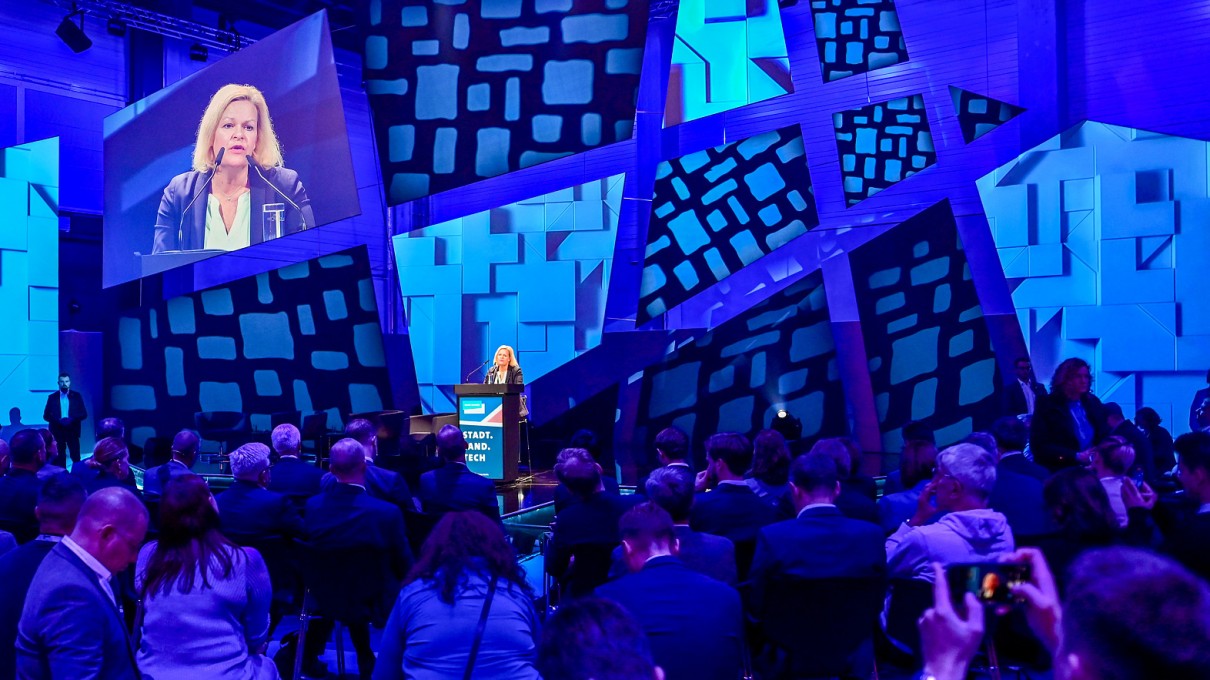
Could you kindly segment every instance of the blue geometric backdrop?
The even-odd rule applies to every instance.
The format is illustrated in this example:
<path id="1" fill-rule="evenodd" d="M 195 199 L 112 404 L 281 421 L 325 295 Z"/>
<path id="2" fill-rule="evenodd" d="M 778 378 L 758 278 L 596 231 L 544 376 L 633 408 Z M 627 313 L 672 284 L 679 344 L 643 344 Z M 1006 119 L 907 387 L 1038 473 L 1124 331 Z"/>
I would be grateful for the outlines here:
<path id="1" fill-rule="evenodd" d="M 841 162 L 846 200 L 849 205 L 854 205 L 935 163 L 937 158 L 922 96 L 915 95 L 834 114 L 833 119 Z"/>
<path id="2" fill-rule="evenodd" d="M 833 81 L 907 61 L 908 55 L 894 0 L 811 0 L 811 6 L 815 19 L 814 25 L 821 66 L 825 81 Z"/>

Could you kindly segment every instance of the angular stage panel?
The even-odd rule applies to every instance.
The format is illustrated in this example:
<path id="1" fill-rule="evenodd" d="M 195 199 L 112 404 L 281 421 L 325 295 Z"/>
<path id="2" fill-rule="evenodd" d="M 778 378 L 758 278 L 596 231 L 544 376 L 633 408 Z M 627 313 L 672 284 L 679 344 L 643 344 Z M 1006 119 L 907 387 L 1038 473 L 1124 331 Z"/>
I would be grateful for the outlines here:
<path id="1" fill-rule="evenodd" d="M 908 61 L 908 55 L 894 0 L 811 0 L 811 7 L 814 18 L 815 32 L 823 80 L 829 82 Z"/>
<path id="2" fill-rule="evenodd" d="M 1102 400 L 1119 402 L 1128 416 L 1143 405 L 1156 409 L 1174 435 L 1189 431 L 1189 404 L 1210 366 L 1210 296 L 1206 295 L 1205 272 L 1210 265 L 1210 198 L 1207 164 L 1210 148 L 1208 142 L 1087 121 L 1043 143 L 978 181 L 979 191 L 1038 377 L 1047 381 L 1060 360 L 1077 355 L 1093 367 L 1094 391 Z"/>
<path id="3" fill-rule="evenodd" d="M 788 52 L 777 0 L 754 0 L 743 2 L 728 0 L 680 0 L 672 56 L 664 123 L 668 127 L 793 92 Z"/>
<path id="4" fill-rule="evenodd" d="M 819 224 L 800 129 L 795 125 L 660 163 L 658 167 L 648 233 L 637 323 L 642 325 L 744 267 L 751 264 Z"/>
<path id="5" fill-rule="evenodd" d="M 636 114 L 636 96 L 648 21 L 648 3 L 644 0 L 455 0 L 371 0 L 360 17 L 365 41 L 364 78 L 372 112 L 388 203 L 392 205 L 630 138 Z"/>
<path id="6" fill-rule="evenodd" d="M 843 188 L 847 205 L 853 206 L 865 199 L 934 164 L 937 158 L 922 96 L 915 95 L 833 114 L 833 120 L 843 179 Z"/>
<path id="7" fill-rule="evenodd" d="M 900 428 L 910 420 L 922 421 L 935 430 L 939 447 L 951 444 L 975 430 L 987 428 L 999 414 L 998 371 L 990 337 L 948 200 L 929 208 L 859 248 L 849 255 L 861 326 L 882 437 L 883 451 L 898 451 L 901 445 Z"/>
<path id="8" fill-rule="evenodd" d="M 970 143 L 1024 112 L 1024 108 L 956 87 L 949 87 L 953 104 L 965 143 Z"/>
<path id="9" fill-rule="evenodd" d="M 494 354 L 498 345 L 507 344 L 515 348 L 527 384 L 599 344 L 604 322 L 605 303 L 622 199 L 624 175 L 617 175 L 393 237 L 393 244 L 423 408 L 429 413 L 453 410 L 451 384 L 483 380 L 482 372 L 469 372 Z"/>

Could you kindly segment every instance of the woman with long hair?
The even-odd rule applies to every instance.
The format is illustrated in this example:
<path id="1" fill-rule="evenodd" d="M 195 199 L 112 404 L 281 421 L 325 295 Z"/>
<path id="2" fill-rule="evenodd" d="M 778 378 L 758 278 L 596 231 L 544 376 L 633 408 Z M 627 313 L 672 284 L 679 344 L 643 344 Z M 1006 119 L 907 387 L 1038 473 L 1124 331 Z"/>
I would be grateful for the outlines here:
<path id="1" fill-rule="evenodd" d="M 268 571 L 262 558 L 254 549 L 238 547 L 220 533 L 218 508 L 203 478 L 190 474 L 173 478 L 166 486 L 160 503 L 160 540 L 148 543 L 140 552 L 136 569 L 136 588 L 142 604 L 137 625 L 141 634 L 136 657 L 144 678 L 173 679 L 220 678 L 234 680 L 256 680 L 278 678 L 278 671 L 270 659 L 263 655 L 269 632 L 269 612 L 272 592 Z"/>
<path id="2" fill-rule="evenodd" d="M 373 676 L 374 680 L 461 678 L 471 668 L 470 677 L 536 680 L 540 677 L 535 666 L 539 621 L 532 603 L 533 593 L 500 527 L 477 511 L 449 512 L 438 523 L 422 548 L 421 556 L 407 578 L 385 628 L 382 645 Z M 485 625 L 479 630 L 480 619 L 485 616 Z"/>
<path id="3" fill-rule="evenodd" d="M 105 437 L 96 443 L 92 456 L 72 466 L 71 474 L 76 474 L 90 494 L 107 487 L 120 486 L 128 489 L 137 494 L 130 468 L 128 447 L 120 437 Z"/>
<path id="4" fill-rule="evenodd" d="M 1060 363 L 1054 372 L 1050 394 L 1036 402 L 1031 426 L 1030 447 L 1036 462 L 1052 471 L 1079 464 L 1076 455 L 1105 439 L 1109 434 L 1107 415 L 1101 401 L 1091 393 L 1091 377 L 1089 364 L 1080 358 L 1069 358 Z"/>

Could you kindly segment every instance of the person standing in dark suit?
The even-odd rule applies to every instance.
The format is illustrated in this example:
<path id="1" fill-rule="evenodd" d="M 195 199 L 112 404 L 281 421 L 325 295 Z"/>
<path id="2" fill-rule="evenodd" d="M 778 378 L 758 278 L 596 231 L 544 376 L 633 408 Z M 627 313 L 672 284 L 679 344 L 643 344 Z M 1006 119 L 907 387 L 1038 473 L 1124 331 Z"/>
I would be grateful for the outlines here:
<path id="1" fill-rule="evenodd" d="M 189 430 L 182 430 L 174 437 L 171 448 L 171 459 L 165 464 L 147 469 L 144 475 L 144 497 L 146 501 L 154 502 L 159 500 L 168 482 L 175 477 L 191 473 L 192 467 L 196 461 L 199 445 L 199 438 L 195 433 Z"/>
<path id="2" fill-rule="evenodd" d="M 18 543 L 24 543 L 36 537 L 38 524 L 35 511 L 38 490 L 42 484 L 36 473 L 45 463 L 45 448 L 43 440 L 35 429 L 26 429 L 16 434 L 9 444 L 10 470 L 0 478 L 0 526 L 13 533 Z"/>
<path id="3" fill-rule="evenodd" d="M 110 578 L 135 562 L 147 529 L 148 513 L 138 498 L 124 488 L 104 488 L 91 495 L 84 503 L 74 530 L 49 552 L 35 574 L 26 597 L 19 626 L 16 646 L 18 678 L 95 678 L 101 680 L 126 680 L 139 677 L 130 640 Z"/>
<path id="4" fill-rule="evenodd" d="M 1004 390 L 1004 416 L 1033 416 L 1036 407 L 1037 401 L 1047 396 L 1046 388 L 1035 380 L 1031 359 L 1027 356 L 1021 356 L 1014 363 L 1014 373 L 1015 379 L 1006 384 Z"/>
<path id="5" fill-rule="evenodd" d="M 690 569 L 677 557 L 678 545 L 671 517 L 655 503 L 642 503 L 621 517 L 620 528 L 627 563 L 632 573 L 598 588 L 597 595 L 617 602 L 634 615 L 648 636 L 655 662 L 663 669 L 668 680 L 735 680 L 741 668 L 742 631 L 742 609 L 738 592 L 733 588 Z"/>
<path id="6" fill-rule="evenodd" d="M 404 513 L 415 512 L 417 508 L 410 490 L 404 478 L 396 472 L 379 467 L 374 463 L 378 450 L 377 429 L 369 420 L 357 418 L 349 422 L 345 429 L 345 436 L 356 440 L 362 447 L 365 463 L 365 489 L 371 497 L 386 501 L 396 506 Z M 322 478 L 321 487 L 324 491 L 333 488 L 338 482 L 333 473 L 329 472 Z"/>
<path id="7" fill-rule="evenodd" d="M 1052 472 L 1078 464 L 1077 454 L 1102 441 L 1110 434 L 1103 405 L 1090 391 L 1091 377 L 1089 364 L 1080 358 L 1070 358 L 1060 363 L 1053 376 L 1051 394 L 1037 402 L 1031 426 L 1030 446 L 1036 462 Z"/>
<path id="8" fill-rule="evenodd" d="M 241 446 L 229 455 L 234 482 L 230 487 L 214 497 L 219 509 L 222 533 L 241 545 L 277 538 L 305 538 L 303 523 L 293 503 L 287 498 L 266 488 L 270 479 L 269 450 L 264 444 L 253 442 Z"/>
<path id="9" fill-rule="evenodd" d="M 319 493 L 324 474 L 317 466 L 301 459 L 301 434 L 297 426 L 287 423 L 275 427 L 271 435 L 272 447 L 278 458 L 276 463 L 272 465 L 268 490 L 287 496 L 300 511 L 305 507 L 306 501 Z"/>
<path id="10" fill-rule="evenodd" d="M 68 452 L 74 465 L 81 460 L 80 447 L 81 424 L 88 416 L 82 396 L 71 388 L 71 378 L 66 372 L 58 374 L 58 390 L 48 395 L 43 416 L 59 445 L 60 451 Z"/>
<path id="11" fill-rule="evenodd" d="M 453 511 L 476 510 L 499 523 L 500 517 L 494 483 L 488 479 L 470 471 L 465 464 L 465 455 L 468 445 L 463 434 L 455 425 L 444 425 L 436 436 L 437 452 L 445 462 L 442 467 L 424 473 L 420 478 L 419 499 L 425 513 L 440 515 Z"/>
<path id="12" fill-rule="evenodd" d="M 1189 425 L 1190 431 L 1196 432 L 1206 426 L 1199 423 L 1199 412 L 1206 400 L 1210 398 L 1210 386 L 1197 390 L 1191 403 L 1189 414 Z M 1206 382 L 1210 384 L 1210 371 L 1207 371 L 1206 378 Z"/>

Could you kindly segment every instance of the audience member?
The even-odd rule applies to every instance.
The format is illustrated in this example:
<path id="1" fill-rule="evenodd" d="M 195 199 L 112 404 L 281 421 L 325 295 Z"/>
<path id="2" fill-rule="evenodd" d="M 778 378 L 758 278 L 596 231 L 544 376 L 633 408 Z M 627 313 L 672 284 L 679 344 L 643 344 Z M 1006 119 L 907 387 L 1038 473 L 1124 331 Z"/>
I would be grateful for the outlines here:
<path id="1" fill-rule="evenodd" d="M 1175 527 L 1166 540 L 1166 550 L 1193 572 L 1210 582 L 1210 433 L 1196 432 L 1181 435 L 1175 442 L 1175 449 L 1178 456 L 1178 478 L 1186 493 L 1198 508 L 1195 515 Z"/>
<path id="2" fill-rule="evenodd" d="M 290 423 L 278 425 L 272 432 L 271 437 L 272 446 L 279 459 L 272 466 L 268 490 L 285 495 L 300 511 L 305 505 L 307 500 L 319 493 L 324 473 L 317 466 L 305 461 L 301 457 L 301 434 L 298 428 Z"/>
<path id="3" fill-rule="evenodd" d="M 694 530 L 728 538 L 735 544 L 739 579 L 744 579 L 751 561 L 757 534 L 760 528 L 781 518 L 779 511 L 761 498 L 744 482 L 744 475 L 752 463 L 753 450 L 747 439 L 741 435 L 733 433 L 719 433 L 708 438 L 706 444 L 707 469 L 698 475 L 696 481 L 715 485 L 712 490 L 697 495 L 691 509 L 690 524 Z"/>
<path id="4" fill-rule="evenodd" d="M 9 424 L 0 428 L 0 439 L 9 440 L 17 433 L 30 427 L 22 422 L 22 416 L 20 408 L 16 407 L 12 407 L 9 412 Z"/>
<path id="5" fill-rule="evenodd" d="M 851 437 L 845 436 L 836 438 L 845 448 L 849 455 L 850 466 L 848 472 L 841 476 L 842 494 L 847 490 L 852 490 L 874 502 L 879 498 L 878 482 L 872 477 L 862 473 L 862 464 L 864 455 L 861 446 Z"/>
<path id="6" fill-rule="evenodd" d="M 72 532 L 85 497 L 84 487 L 68 474 L 62 473 L 45 481 L 39 491 L 36 510 L 41 534 L 35 539 L 0 558 L 0 581 L 4 586 L 0 591 L 0 678 L 16 678 L 15 645 L 19 623 L 27 592 L 41 562 L 62 537 Z"/>
<path id="7" fill-rule="evenodd" d="M 147 528 L 147 511 L 136 496 L 125 488 L 105 488 L 94 493 L 83 503 L 77 523 L 70 535 L 54 546 L 41 563 L 27 593 L 19 626 L 16 648 L 18 678 L 89 678 L 125 680 L 139 676 L 130 639 L 110 579 L 135 562 Z"/>
<path id="8" fill-rule="evenodd" d="M 453 425 L 444 425 L 436 435 L 437 452 L 445 462 L 441 468 L 422 473 L 418 495 L 422 508 L 425 512 L 439 515 L 451 511 L 475 510 L 498 522 L 500 518 L 495 488 L 492 481 L 469 470 L 465 463 L 465 453 L 469 446 L 461 430 Z"/>
<path id="9" fill-rule="evenodd" d="M 1204 432 L 1210 432 L 1210 396 L 1206 396 L 1196 409 L 1194 413 L 1196 428 L 1191 431 Z"/>
<path id="10" fill-rule="evenodd" d="M 834 504 L 841 491 L 834 460 L 826 454 L 816 452 L 799 456 L 791 466 L 790 495 L 797 514 L 796 518 L 769 525 L 760 530 L 749 578 L 752 589 L 754 609 L 759 612 L 766 596 L 777 597 L 772 585 L 781 579 L 884 578 L 886 571 L 886 556 L 883 533 L 873 524 L 844 516 Z"/>
<path id="11" fill-rule="evenodd" d="M 45 449 L 43 440 L 36 429 L 26 429 L 16 434 L 9 444 L 10 456 L 10 469 L 0 480 L 0 527 L 14 534 L 18 542 L 25 543 L 36 536 L 38 527 L 35 511 L 38 490 L 41 484 L 36 473 L 44 464 Z"/>
<path id="12" fill-rule="evenodd" d="M 591 430 L 582 429 L 574 433 L 563 450 L 580 449 L 587 451 L 600 469 L 602 487 L 608 493 L 620 495 L 619 485 L 615 474 L 611 473 L 607 474 L 604 467 L 600 463 L 600 457 L 601 448 L 595 434 Z M 566 484 L 560 483 L 556 486 L 554 502 L 556 514 L 560 512 L 570 504 L 580 501 L 580 497 L 569 489 Z"/>
<path id="13" fill-rule="evenodd" d="M 1205 403 L 1210 397 L 1210 369 L 1206 374 L 1206 379 L 1207 387 L 1200 389 L 1196 391 L 1190 406 L 1189 421 L 1189 430 L 1195 432 L 1204 428 L 1205 424 L 1201 422 L 1201 418 L 1204 414 L 1203 408 Z"/>
<path id="14" fill-rule="evenodd" d="M 370 496 L 393 504 L 404 513 L 409 513 L 417 510 L 412 494 L 404 478 L 396 472 L 379 467 L 375 463 L 377 452 L 377 430 L 369 420 L 357 418 L 350 421 L 345 428 L 346 437 L 355 440 L 362 446 L 365 463 L 364 482 L 365 489 Z M 325 490 L 337 484 L 337 478 L 330 472 L 324 476 L 321 486 Z"/>
<path id="15" fill-rule="evenodd" d="M 235 542 L 245 545 L 281 538 L 301 539 L 305 537 L 303 522 L 294 504 L 284 495 L 268 490 L 270 480 L 269 449 L 264 444 L 253 442 L 241 446 L 230 454 L 229 459 L 234 480 L 231 486 L 216 497 L 217 509 L 221 516 L 222 531 Z"/>
<path id="16" fill-rule="evenodd" d="M 1122 437 L 1110 436 L 1106 440 L 1082 453 L 1082 460 L 1097 476 L 1106 491 L 1110 505 L 1120 527 L 1125 527 L 1128 521 L 1127 511 L 1123 497 L 1123 485 L 1134 484 L 1126 475 L 1135 461 L 1135 451 Z"/>
<path id="17" fill-rule="evenodd" d="M 39 480 L 44 480 L 66 471 L 65 468 L 55 462 L 60 460 L 61 455 L 58 448 L 58 444 L 49 429 L 43 428 L 38 430 L 39 435 L 42 437 L 45 448 L 45 464 L 38 470 L 36 474 Z"/>
<path id="18" fill-rule="evenodd" d="M 944 564 L 993 560 L 1013 550 L 1013 537 L 1005 516 L 988 508 L 988 502 L 996 482 L 995 462 L 992 455 L 980 447 L 970 444 L 958 444 L 938 453 L 935 475 L 921 494 L 916 513 L 885 541 L 890 578 L 910 578 L 929 581 L 933 578 L 932 562 Z"/>
<path id="19" fill-rule="evenodd" d="M 126 440 L 126 432 L 124 421 L 117 417 L 108 417 L 102 419 L 98 424 L 96 435 L 97 442 L 108 437 L 116 437 L 125 443 L 128 453 L 130 461 L 134 463 L 140 463 L 143 459 L 143 449 Z"/>
<path id="20" fill-rule="evenodd" d="M 136 570 L 136 586 L 142 602 L 143 614 L 137 661 L 143 676 L 158 678 L 181 677 L 251 679 L 278 677 L 277 669 L 264 653 L 269 631 L 269 612 L 272 590 L 266 565 L 257 550 L 236 546 L 219 531 L 219 512 L 204 479 L 187 473 L 170 479 L 161 494 L 158 540 L 150 542 L 140 550 Z"/>
<path id="21" fill-rule="evenodd" d="M 1050 476 L 1050 472 L 1028 458 L 1024 452 L 1029 440 L 1029 427 L 1018 418 L 1009 416 L 1000 418 L 994 422 L 990 433 L 994 439 L 999 458 L 997 465 L 997 471 L 1008 471 L 1029 476 L 1043 482 Z"/>
<path id="22" fill-rule="evenodd" d="M 91 457 L 72 467 L 72 474 L 78 475 L 81 481 L 90 494 L 104 488 L 115 487 L 127 488 L 138 496 L 138 491 L 135 487 L 135 481 L 131 473 L 129 454 L 126 444 L 119 437 L 107 437 L 97 442 Z"/>
<path id="23" fill-rule="evenodd" d="M 1050 395 L 1038 401 L 1031 426 L 1030 447 L 1036 462 L 1052 471 L 1078 464 L 1077 454 L 1102 441 L 1109 433 L 1104 407 L 1098 399 L 1090 393 L 1091 379 L 1089 365 L 1083 359 L 1072 358 L 1062 361 L 1055 371 Z"/>
<path id="24" fill-rule="evenodd" d="M 915 513 L 919 498 L 925 487 L 931 482 L 936 461 L 937 451 L 935 445 L 927 441 L 914 440 L 905 442 L 901 456 L 900 479 L 907 486 L 907 490 L 886 493 L 878 502 L 879 522 L 885 533 L 890 534 Z"/>
<path id="25" fill-rule="evenodd" d="M 190 474 L 197 458 L 199 443 L 198 435 L 189 430 L 181 430 L 174 437 L 171 447 L 171 459 L 162 465 L 156 466 L 146 470 L 144 474 L 144 500 L 151 502 L 158 501 L 168 481 L 180 476 Z"/>
<path id="26" fill-rule="evenodd" d="M 1119 437 L 1129 444 L 1135 454 L 1134 463 L 1126 474 L 1131 474 L 1141 469 L 1146 480 L 1154 484 L 1159 477 L 1149 437 L 1131 421 L 1124 416 L 1121 406 L 1114 402 L 1106 402 L 1104 406 L 1110 435 Z"/>
<path id="27" fill-rule="evenodd" d="M 330 454 L 330 470 L 335 482 L 307 502 L 305 514 L 305 531 L 313 548 L 321 553 L 353 549 L 374 549 L 380 551 L 395 577 L 401 580 L 413 563 L 403 516 L 398 506 L 370 495 L 366 485 L 368 464 L 363 444 L 353 438 L 344 438 L 333 445 Z M 313 622 L 306 641 L 304 673 L 322 676 L 326 673 L 318 659 L 334 626 L 333 620 L 324 618 Z M 358 667 L 364 671 L 373 668 L 374 658 L 370 647 L 368 626 L 349 624 L 348 629 L 357 653 Z M 391 592 L 387 597 L 393 598 L 395 593 Z"/>
<path id="28" fill-rule="evenodd" d="M 1147 437 L 1152 448 L 1157 474 L 1164 475 L 1173 472 L 1176 466 L 1173 437 L 1167 429 L 1161 426 L 1162 420 L 1158 413 L 1153 408 L 1144 406 L 1136 411 L 1136 423 Z"/>
<path id="29" fill-rule="evenodd" d="M 791 457 L 785 438 L 781 433 L 773 430 L 762 430 L 753 441 L 754 452 L 750 476 L 744 481 L 757 495 L 776 507 L 789 490 L 789 473 Z"/>
<path id="30" fill-rule="evenodd" d="M 839 438 L 820 439 L 811 449 L 810 453 L 823 453 L 832 458 L 836 467 L 841 486 L 840 492 L 834 502 L 839 511 L 850 518 L 862 520 L 879 525 L 879 512 L 875 502 L 859 489 L 846 485 L 851 469 L 850 451 Z M 792 508 L 787 508 L 786 516 L 793 516 Z M 782 505 L 788 505 L 789 499 L 784 499 L 788 502 Z"/>
<path id="31" fill-rule="evenodd" d="M 1110 504 L 1105 488 L 1091 470 L 1079 467 L 1062 469 L 1045 482 L 1043 496 L 1046 510 L 1056 528 L 1054 533 L 1037 541 L 1037 546 L 1045 555 L 1059 581 L 1061 591 L 1064 584 L 1067 567 L 1088 550 L 1117 544 L 1122 536 L 1119 521 Z"/>
<path id="32" fill-rule="evenodd" d="M 494 522 L 477 511 L 450 511 L 437 523 L 398 597 L 385 628 L 374 679 L 484 677 L 540 680 L 535 666 L 539 619 L 533 605 L 534 595 L 509 543 Z"/>
<path id="33" fill-rule="evenodd" d="M 883 491 L 884 495 L 901 492 L 911 488 L 912 484 L 905 484 L 901 478 L 901 473 L 903 462 L 907 457 L 909 448 L 923 449 L 929 447 L 933 448 L 931 459 L 935 459 L 936 449 L 935 435 L 932 429 L 923 422 L 915 421 L 910 421 L 901 428 L 901 436 L 903 443 L 901 451 L 901 468 L 888 473 L 884 481 Z"/>
<path id="34" fill-rule="evenodd" d="M 80 445 L 81 424 L 88 416 L 83 399 L 79 392 L 71 390 L 71 380 L 68 373 L 62 371 L 58 377 L 58 389 L 48 395 L 44 409 L 43 418 L 63 451 L 70 454 L 73 464 L 81 461 Z"/>
<path id="35" fill-rule="evenodd" d="M 647 637 L 637 621 L 620 604 L 600 598 L 584 598 L 564 604 L 550 617 L 543 628 L 538 654 L 538 668 L 542 677 L 551 680 L 664 680 L 663 669 L 654 665 Z"/>
<path id="36" fill-rule="evenodd" d="M 1014 361 L 1014 379 L 1007 384 L 1004 391 L 1005 398 L 1004 415 L 1010 417 L 1023 416 L 1032 416 L 1038 400 L 1045 398 L 1048 394 L 1044 386 L 1036 381 L 1032 366 L 1032 362 L 1028 356 L 1022 356 Z"/>
<path id="37" fill-rule="evenodd" d="M 989 507 L 1005 516 L 1017 540 L 1027 537 L 1037 537 L 1049 533 L 1052 528 L 1043 510 L 1042 490 L 1043 482 L 1034 477 L 1003 468 L 999 461 L 999 451 L 994 435 L 986 432 L 974 432 L 964 440 L 989 452 L 997 462 L 995 485 L 989 500 Z"/>
<path id="38" fill-rule="evenodd" d="M 676 427 L 666 427 L 655 436 L 654 447 L 656 453 L 657 469 L 670 466 L 679 467 L 692 471 L 688 437 L 683 431 Z M 636 482 L 635 494 L 642 495 L 646 494 L 646 482 L 651 473 L 647 473 Z"/>
<path id="39" fill-rule="evenodd" d="M 737 590 L 686 567 L 676 555 L 678 545 L 670 515 L 654 503 L 642 503 L 621 517 L 620 530 L 627 563 L 632 573 L 597 589 L 597 595 L 618 602 L 636 617 L 648 637 L 654 658 L 670 680 L 703 680 L 707 679 L 732 680 L 739 675 L 743 634 L 741 602 Z"/>
<path id="40" fill-rule="evenodd" d="M 586 449 L 573 448 L 563 450 L 558 454 L 555 465 L 556 477 L 578 499 L 557 512 L 546 562 L 546 571 L 560 581 L 576 576 L 572 589 L 575 595 L 585 594 L 608 574 L 607 562 L 600 573 L 586 573 L 584 563 L 578 564 L 579 574 L 569 574 L 568 570 L 573 554 L 582 549 L 601 550 L 607 561 L 608 553 L 619 543 L 618 520 L 634 502 L 604 490 L 600 467 Z"/>

